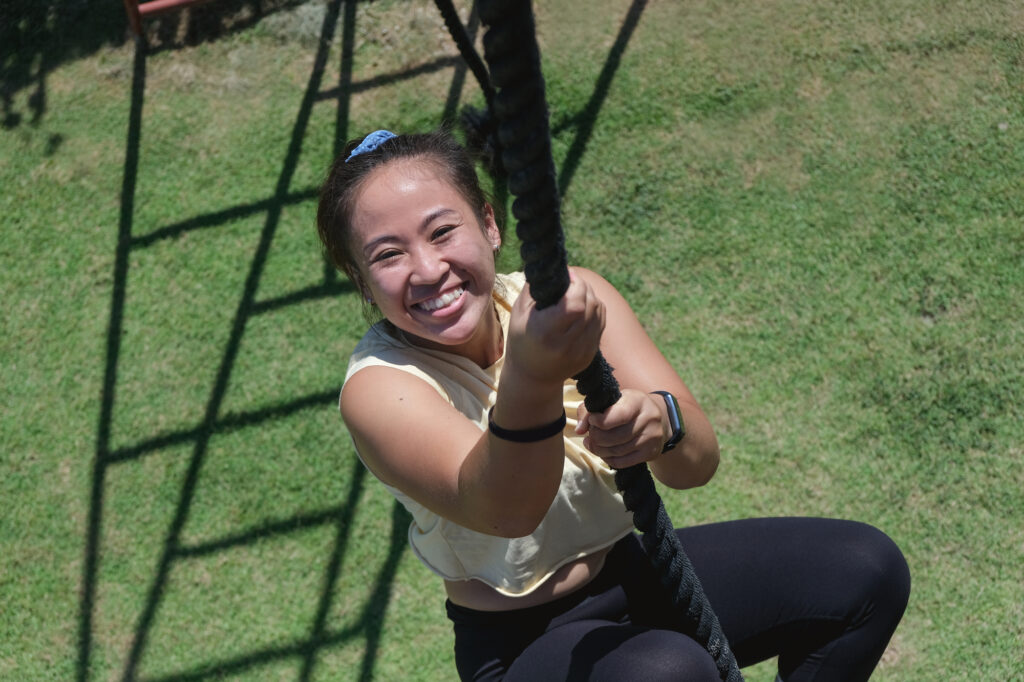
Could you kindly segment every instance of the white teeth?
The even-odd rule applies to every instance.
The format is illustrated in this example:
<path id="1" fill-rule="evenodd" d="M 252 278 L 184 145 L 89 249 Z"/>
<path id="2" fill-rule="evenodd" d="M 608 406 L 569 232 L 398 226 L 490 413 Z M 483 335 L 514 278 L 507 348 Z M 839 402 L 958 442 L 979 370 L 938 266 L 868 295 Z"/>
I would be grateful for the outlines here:
<path id="1" fill-rule="evenodd" d="M 464 292 L 463 287 L 459 287 L 439 297 L 422 302 L 417 305 L 428 312 L 436 310 L 446 306 L 458 299 Z"/>

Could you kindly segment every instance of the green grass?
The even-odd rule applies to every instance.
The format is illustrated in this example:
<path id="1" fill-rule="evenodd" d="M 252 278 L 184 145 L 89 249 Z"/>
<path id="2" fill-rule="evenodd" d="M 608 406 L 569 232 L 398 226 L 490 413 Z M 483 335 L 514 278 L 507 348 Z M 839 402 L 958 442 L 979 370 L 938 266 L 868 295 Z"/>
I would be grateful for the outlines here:
<path id="1" fill-rule="evenodd" d="M 154 50 L 138 62 L 118 3 L 28 2 L 3 31 L 4 127 L 0 129 L 0 287 L 5 305 L 0 350 L 2 473 L 0 477 L 0 678 L 21 680 L 452 679 L 451 641 L 440 583 L 405 549 L 406 516 L 358 465 L 333 403 L 349 352 L 365 328 L 357 298 L 343 281 L 325 273 L 312 226 L 315 189 L 341 139 L 378 127 L 418 131 L 440 123 L 453 78 L 452 47 L 431 3 L 390 0 L 341 7 L 328 45 L 320 40 L 326 14 L 321 2 L 222 2 L 149 24 Z M 915 582 L 909 609 L 876 676 L 878 680 L 1006 680 L 1024 677 L 1024 512 L 1024 381 L 1024 15 L 1015 3 L 649 2 L 638 16 L 627 1 L 541 2 L 537 10 L 570 258 L 603 273 L 623 291 L 708 412 L 722 443 L 723 466 L 706 488 L 664 496 L 677 524 L 768 514 L 830 515 L 865 520 L 886 530 L 905 550 Z M 338 98 L 344 36 L 352 34 L 351 89 Z M 770 662 L 748 671 L 748 680 L 771 680 Z M 460 101 L 482 100 L 470 76 Z M 513 247 L 502 256 L 507 270 L 516 267 Z"/>

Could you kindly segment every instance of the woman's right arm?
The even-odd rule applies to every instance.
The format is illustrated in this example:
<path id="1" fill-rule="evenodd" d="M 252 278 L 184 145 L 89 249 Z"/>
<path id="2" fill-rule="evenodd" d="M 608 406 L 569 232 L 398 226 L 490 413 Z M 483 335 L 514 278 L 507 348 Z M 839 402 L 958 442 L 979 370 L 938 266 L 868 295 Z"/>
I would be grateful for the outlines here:
<path id="1" fill-rule="evenodd" d="M 522 444 L 504 441 L 481 429 L 462 415 L 425 382 L 410 374 L 393 368 L 374 366 L 359 371 L 347 381 L 341 397 L 342 415 L 364 462 L 382 481 L 398 489 L 441 516 L 467 528 L 496 536 L 517 537 L 528 535 L 542 519 L 560 482 L 564 447 L 561 434 L 539 442 Z M 535 425 L 552 421 L 561 411 L 561 385 L 557 386 L 557 409 L 552 388 L 536 386 L 535 401 L 518 403 L 524 424 L 531 414 Z M 497 407 L 494 420 L 501 425 Z"/>
<path id="2" fill-rule="evenodd" d="M 364 462 L 382 481 L 397 488 L 432 511 L 464 527 L 504 538 L 529 535 L 544 517 L 558 489 L 563 468 L 564 444 L 562 433 L 528 444 L 502 440 L 488 430 L 482 431 L 421 379 L 395 368 L 375 366 L 360 370 L 347 381 L 341 396 L 341 412 Z M 493 416 L 495 423 L 509 430 L 532 428 L 553 422 L 563 413 L 563 380 L 583 369 L 595 353 L 604 322 L 604 309 L 588 285 L 574 281 L 566 297 L 556 305 L 538 312 L 526 291 L 515 304 Z"/>

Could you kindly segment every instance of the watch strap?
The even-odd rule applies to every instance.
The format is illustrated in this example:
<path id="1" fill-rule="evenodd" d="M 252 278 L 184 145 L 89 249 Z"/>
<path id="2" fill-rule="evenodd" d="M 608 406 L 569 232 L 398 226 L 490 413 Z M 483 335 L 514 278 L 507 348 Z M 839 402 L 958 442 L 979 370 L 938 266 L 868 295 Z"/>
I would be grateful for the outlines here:
<path id="1" fill-rule="evenodd" d="M 672 449 L 681 441 L 685 434 L 685 429 L 679 405 L 674 395 L 667 391 L 657 390 L 651 394 L 658 394 L 662 396 L 665 402 L 670 425 L 672 432 L 669 438 L 665 443 L 663 448 L 662 453 L 666 452 Z"/>

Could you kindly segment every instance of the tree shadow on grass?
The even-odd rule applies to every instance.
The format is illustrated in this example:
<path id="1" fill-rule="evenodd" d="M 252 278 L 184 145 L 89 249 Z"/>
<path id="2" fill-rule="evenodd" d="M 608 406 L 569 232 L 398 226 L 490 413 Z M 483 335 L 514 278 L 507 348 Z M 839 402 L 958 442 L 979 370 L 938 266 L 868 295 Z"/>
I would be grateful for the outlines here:
<path id="1" fill-rule="evenodd" d="M 52 70 L 66 61 L 90 54 L 105 46 L 121 44 L 124 40 L 124 14 L 119 3 L 78 0 L 5 0 L 0 5 L 0 126 L 5 129 L 15 128 L 23 124 L 38 125 L 47 110 L 47 77 Z"/>
<path id="2" fill-rule="evenodd" d="M 142 19 L 142 36 L 147 45 L 150 54 L 215 41 L 225 36 L 248 29 L 271 14 L 309 3 L 311 0 L 202 0 L 197 4 L 171 11 L 150 16 Z"/>
<path id="3" fill-rule="evenodd" d="M 175 222 L 143 235 L 133 235 L 134 206 L 140 154 L 147 58 L 151 53 L 145 42 L 136 43 L 124 170 L 103 384 L 86 533 L 79 621 L 77 680 L 87 682 L 93 669 L 94 623 L 99 574 L 105 485 L 109 467 L 126 466 L 167 447 L 192 443 L 192 449 L 176 506 L 144 604 L 139 614 L 121 675 L 124 680 L 140 679 L 139 671 L 173 567 L 179 561 L 206 556 L 314 527 L 334 526 L 335 535 L 309 637 L 218 661 L 209 661 L 159 679 L 180 682 L 221 677 L 287 658 L 301 661 L 300 680 L 311 680 L 320 652 L 359 637 L 366 641 L 358 679 L 372 680 L 390 590 L 404 549 L 409 516 L 399 504 L 393 504 L 388 552 L 354 625 L 332 632 L 327 624 L 357 505 L 367 475 L 361 464 L 353 460 L 349 490 L 342 505 L 281 519 L 270 519 L 257 526 L 197 545 L 185 544 L 183 536 L 212 437 L 232 430 L 254 428 L 305 410 L 326 407 L 336 400 L 337 387 L 320 387 L 312 393 L 239 414 L 222 415 L 226 392 L 249 320 L 301 302 L 353 293 L 351 286 L 337 281 L 334 271 L 325 266 L 321 283 L 269 300 L 257 300 L 256 293 L 284 207 L 313 199 L 315 189 L 293 190 L 291 186 L 314 104 L 327 100 L 337 102 L 335 154 L 348 136 L 350 94 L 365 87 L 378 87 L 416 75 L 424 70 L 456 66 L 443 117 L 453 119 L 467 71 L 461 62 L 439 63 L 374 78 L 369 84 L 352 82 L 356 14 L 354 1 L 330 0 L 324 16 L 311 75 L 294 124 L 289 147 L 271 198 Z M 194 230 L 214 229 L 238 218 L 261 213 L 266 216 L 202 419 L 193 428 L 155 435 L 124 447 L 112 448 L 112 433 L 130 257 L 134 251 Z M 622 51 L 644 1 L 635 0 L 631 26 L 619 38 L 583 117 L 590 122 L 579 131 L 573 147 L 581 156 Z M 322 88 L 331 40 L 340 19 L 342 23 L 340 79 L 336 89 L 326 91 Z"/>
<path id="4" fill-rule="evenodd" d="M 13 129 L 22 125 L 39 126 L 49 108 L 48 77 L 55 69 L 68 62 L 91 55 L 104 48 L 122 46 L 130 37 L 124 5 L 117 0 L 3 0 L 0 4 L 0 129 Z M 216 0 L 208 3 L 154 17 L 144 22 L 149 53 L 207 42 L 248 28 L 269 15 L 311 0 Z M 57 151 L 64 139 L 58 134 L 53 134 L 47 147 L 48 155 Z"/>

